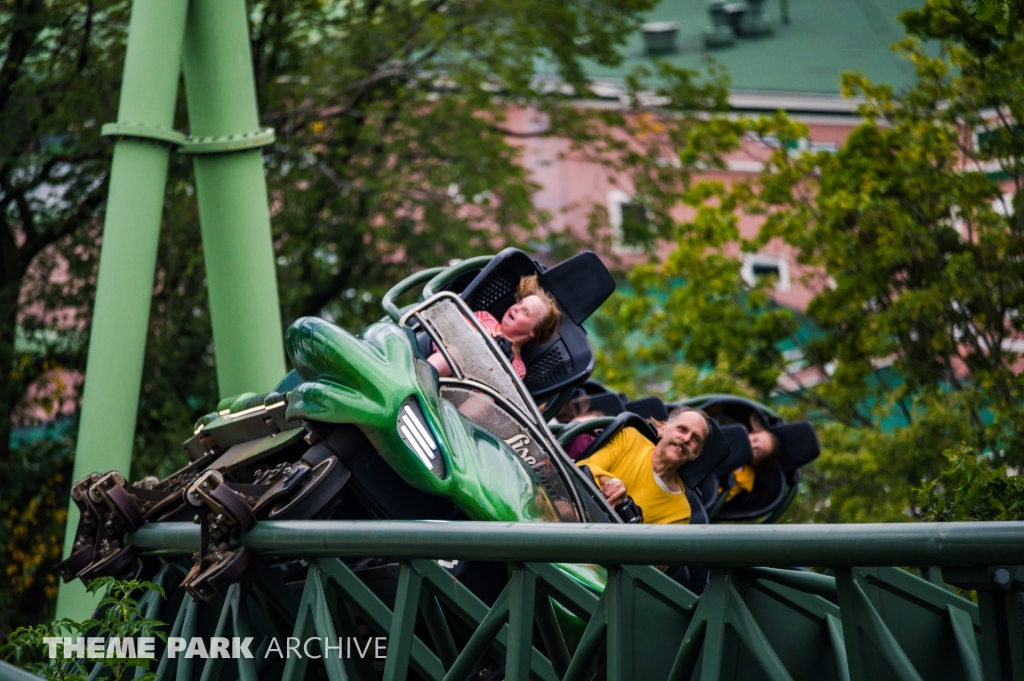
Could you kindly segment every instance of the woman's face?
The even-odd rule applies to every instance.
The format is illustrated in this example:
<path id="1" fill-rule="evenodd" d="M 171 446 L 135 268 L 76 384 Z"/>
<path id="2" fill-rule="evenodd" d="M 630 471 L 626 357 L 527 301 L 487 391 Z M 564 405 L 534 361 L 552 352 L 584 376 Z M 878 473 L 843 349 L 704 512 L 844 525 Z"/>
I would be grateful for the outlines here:
<path id="1" fill-rule="evenodd" d="M 766 431 L 756 431 L 748 434 L 753 455 L 753 462 L 758 463 L 774 453 L 774 445 L 770 434 Z"/>
<path id="2" fill-rule="evenodd" d="M 542 299 L 535 295 L 525 297 L 520 301 L 511 306 L 504 315 L 501 321 L 501 331 L 503 336 L 513 342 L 524 343 L 532 339 L 535 335 L 534 330 L 548 311 L 548 305 Z"/>

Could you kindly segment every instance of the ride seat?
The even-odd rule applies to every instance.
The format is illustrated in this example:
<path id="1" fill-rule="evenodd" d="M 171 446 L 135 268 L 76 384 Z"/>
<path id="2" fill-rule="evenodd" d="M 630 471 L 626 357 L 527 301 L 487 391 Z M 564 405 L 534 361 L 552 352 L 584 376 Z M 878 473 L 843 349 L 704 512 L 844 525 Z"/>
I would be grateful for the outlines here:
<path id="1" fill-rule="evenodd" d="M 474 311 L 486 310 L 500 320 L 509 307 L 513 304 L 521 277 L 537 274 L 541 285 L 556 301 L 562 315 L 559 331 L 550 342 L 542 346 L 527 344 L 521 353 L 528 372 L 522 382 L 537 402 L 541 401 L 568 387 L 584 381 L 594 369 L 594 355 L 582 324 L 615 290 L 615 282 L 607 268 L 596 254 L 587 250 L 546 270 L 519 249 L 507 248 L 498 254 L 463 287 L 464 277 L 449 282 L 444 288 L 460 295 Z M 425 355 L 429 355 L 429 339 L 419 346 Z"/>
<path id="2" fill-rule="evenodd" d="M 626 396 L 621 393 L 616 393 L 597 381 L 587 380 L 577 388 L 571 401 L 574 404 L 579 404 L 586 398 L 586 411 L 597 412 L 612 417 L 620 415 L 625 411 Z"/>
<path id="3" fill-rule="evenodd" d="M 780 453 L 779 457 L 782 470 L 788 476 L 798 473 L 801 468 L 820 456 L 820 445 L 813 427 L 809 422 L 797 422 L 775 426 L 768 428 L 780 441 Z"/>
<path id="4" fill-rule="evenodd" d="M 669 411 L 664 402 L 660 397 L 652 396 L 625 403 L 625 410 L 635 413 L 646 419 L 655 419 L 659 421 L 666 421 L 668 418 Z"/>
<path id="5" fill-rule="evenodd" d="M 748 493 L 741 494 L 727 503 L 716 516 L 716 520 L 734 521 L 755 519 L 774 511 L 785 498 L 787 490 L 787 479 L 779 463 L 779 457 L 774 457 L 770 460 L 763 462 L 757 467 L 753 490 Z"/>
<path id="6" fill-rule="evenodd" d="M 800 469 L 815 459 L 820 455 L 820 446 L 812 425 L 806 421 L 772 426 L 767 429 L 779 439 L 780 449 L 778 455 L 758 466 L 752 492 L 740 495 L 725 505 L 715 520 L 748 520 L 763 516 L 776 510 L 787 498 L 787 492 L 794 490 L 800 479 Z"/>
<path id="7" fill-rule="evenodd" d="M 724 486 L 730 474 L 737 468 L 748 463 L 753 459 L 753 455 L 746 429 L 738 424 L 719 426 L 730 448 L 730 453 L 718 466 L 711 475 L 704 479 L 696 491 L 705 509 L 710 508 L 719 501 L 720 494 L 719 489 Z"/>
<path id="8" fill-rule="evenodd" d="M 719 466 L 715 471 L 716 477 L 720 479 L 727 477 L 736 469 L 751 462 L 753 458 L 753 453 L 750 443 L 747 430 L 742 426 L 735 424 L 721 426 L 721 430 L 730 446 L 730 454 Z"/>
<path id="9" fill-rule="evenodd" d="M 783 423 L 782 419 L 766 411 L 764 407 L 756 402 L 745 398 L 731 395 L 708 395 L 706 401 L 697 405 L 723 426 L 738 423 L 748 427 L 750 415 L 756 413 L 768 428 Z"/>
<path id="10" fill-rule="evenodd" d="M 730 455 L 730 445 L 713 419 L 711 425 L 711 433 L 699 457 L 695 460 L 682 465 L 677 472 L 686 489 L 694 490 L 722 464 Z M 595 440 L 577 457 L 577 463 L 583 461 L 608 444 L 615 435 L 625 428 L 632 427 L 656 445 L 660 438 L 651 424 L 635 413 L 624 412 L 608 425 Z"/>
<path id="11" fill-rule="evenodd" d="M 618 394 L 612 393 L 605 393 L 596 395 L 588 396 L 589 404 L 589 410 L 595 412 L 599 412 L 607 416 L 618 416 L 624 413 L 625 407 L 621 398 Z"/>

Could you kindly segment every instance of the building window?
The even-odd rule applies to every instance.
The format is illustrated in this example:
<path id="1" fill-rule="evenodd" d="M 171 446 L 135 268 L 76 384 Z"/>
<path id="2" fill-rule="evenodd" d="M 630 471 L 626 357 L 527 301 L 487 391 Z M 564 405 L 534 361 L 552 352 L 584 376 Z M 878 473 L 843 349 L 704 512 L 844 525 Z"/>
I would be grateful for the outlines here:
<path id="1" fill-rule="evenodd" d="M 775 281 L 774 286 L 775 290 L 784 292 L 789 290 L 791 285 L 788 261 L 782 257 L 764 254 L 746 254 L 740 272 L 742 279 L 750 286 L 754 286 L 764 282 L 767 278 Z"/>
<path id="2" fill-rule="evenodd" d="M 609 220 L 613 231 L 614 247 L 618 251 L 630 253 L 639 253 L 643 252 L 652 245 L 656 237 L 656 229 L 647 208 L 630 195 L 618 190 L 614 190 L 608 193 L 608 204 Z"/>
<path id="3" fill-rule="evenodd" d="M 813 141 L 806 137 L 802 137 L 795 140 L 787 140 L 784 145 L 791 156 L 796 157 L 809 152 L 813 153 L 820 152 L 836 153 L 839 149 L 839 144 L 835 142 L 821 141 Z M 774 149 L 780 148 L 784 144 L 776 137 L 772 135 L 766 136 L 754 136 L 753 138 L 769 148 Z"/>

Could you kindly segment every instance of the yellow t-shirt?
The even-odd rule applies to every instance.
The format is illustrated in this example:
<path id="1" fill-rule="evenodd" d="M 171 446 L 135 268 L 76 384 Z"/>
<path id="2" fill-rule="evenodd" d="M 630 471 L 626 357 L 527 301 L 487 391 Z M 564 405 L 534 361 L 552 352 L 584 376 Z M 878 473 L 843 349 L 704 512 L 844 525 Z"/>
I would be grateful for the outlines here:
<path id="1" fill-rule="evenodd" d="M 680 491 L 676 493 L 669 491 L 662 480 L 654 473 L 651 455 L 655 446 L 634 428 L 624 428 L 604 447 L 588 458 L 576 464 L 588 466 L 595 478 L 606 477 L 617 478 L 623 482 L 629 495 L 642 510 L 645 524 L 690 523 L 691 509 L 678 476 L 676 482 Z"/>
<path id="2" fill-rule="evenodd" d="M 756 472 L 753 466 L 745 465 L 734 470 L 733 474 L 736 484 L 730 489 L 727 497 L 727 501 L 731 501 L 743 491 L 748 493 L 753 491 Z"/>

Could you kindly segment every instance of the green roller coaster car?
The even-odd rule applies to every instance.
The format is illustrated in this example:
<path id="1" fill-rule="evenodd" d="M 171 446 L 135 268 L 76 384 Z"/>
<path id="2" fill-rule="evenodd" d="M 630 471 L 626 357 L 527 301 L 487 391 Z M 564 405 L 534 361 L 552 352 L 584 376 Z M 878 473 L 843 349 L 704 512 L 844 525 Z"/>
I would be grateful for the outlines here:
<path id="1" fill-rule="evenodd" d="M 393 288 L 382 301 L 388 317 L 355 336 L 323 319 L 300 318 L 286 331 L 285 348 L 295 370 L 269 395 L 246 394 L 223 400 L 218 412 L 203 417 L 185 444 L 191 463 L 162 481 L 151 477 L 129 485 L 119 473 L 93 474 L 73 485 L 72 495 L 82 513 L 72 555 L 59 566 L 64 580 L 131 573 L 141 561 L 125 535 L 147 522 L 198 521 L 203 527 L 202 547 L 182 585 L 196 598 L 207 600 L 243 578 L 256 558 L 232 540 L 259 520 L 346 519 L 388 519 L 619 523 L 621 508 L 611 509 L 592 479 L 569 459 L 562 447 L 570 437 L 603 428 L 595 446 L 629 424 L 650 430 L 634 413 L 566 428 L 557 441 L 547 420 L 558 408 L 599 384 L 587 383 L 594 357 L 580 323 L 615 289 L 608 271 L 593 253 L 583 253 L 546 271 L 520 251 L 509 249 L 498 255 L 414 274 Z M 564 313 L 557 337 L 543 346 L 523 350 L 528 376 L 520 380 L 507 358 L 473 314 L 484 309 L 500 317 L 512 302 L 520 277 L 535 273 Z M 748 448 L 742 427 L 725 422 L 737 408 L 764 408 L 725 401 L 701 457 L 679 471 L 694 512 L 692 522 L 706 522 L 718 512 L 724 517 L 765 517 L 762 506 L 723 510 L 717 490 Z M 486 600 L 490 582 L 484 565 L 453 562 L 450 570 Z M 592 565 L 561 565 L 563 570 L 595 592 L 604 589 L 605 570 Z M 631 411 L 658 418 L 666 406 L 655 397 L 631 403 Z M 452 368 L 452 377 L 440 378 L 424 355 L 437 350 Z M 767 490 L 770 503 L 786 489 L 790 500 L 796 484 L 792 476 Z M 420 301 L 400 309 L 395 302 L 422 285 Z M 284 577 L 297 569 L 291 561 L 269 562 Z M 692 584 L 676 576 L 697 592 L 704 587 L 699 568 Z"/>
<path id="2" fill-rule="evenodd" d="M 370 325 L 357 337 L 322 319 L 302 318 L 286 332 L 286 350 L 295 369 L 276 391 L 265 395 L 246 394 L 223 400 L 220 410 L 201 419 L 185 447 L 192 462 L 164 480 L 149 478 L 130 484 L 117 473 L 92 475 L 74 484 L 73 498 L 83 512 L 72 555 L 59 566 L 64 580 L 132 572 L 140 560 L 125 534 L 147 523 L 197 519 L 204 528 L 203 545 L 183 585 L 194 597 L 206 600 L 242 578 L 255 558 L 246 549 L 233 547 L 231 539 L 261 519 L 367 519 L 480 520 L 510 522 L 620 522 L 590 480 L 565 457 L 536 404 L 538 395 L 556 403 L 589 375 L 593 362 L 579 326 L 581 311 L 569 305 L 559 337 L 530 356 L 533 391 L 513 372 L 508 361 L 472 314 L 473 285 L 491 305 L 507 305 L 508 289 L 527 269 L 548 274 L 519 251 L 507 251 L 493 259 L 415 275 L 395 288 L 384 301 L 393 318 Z M 593 565 L 564 565 L 562 569 L 593 590 L 603 589 L 605 571 Z M 423 356 L 433 345 L 446 355 L 455 375 L 441 380 Z M 593 254 L 583 254 L 586 267 L 595 272 L 601 301 L 613 290 L 607 272 Z M 392 301 L 430 276 L 421 302 L 402 311 Z M 432 291 L 469 274 L 472 278 L 461 297 L 448 290 Z M 572 273 L 555 267 L 543 285 L 557 289 L 558 278 Z M 453 565 L 452 571 L 463 578 L 473 567 Z M 293 567 L 284 561 L 274 567 L 284 574 Z"/>

